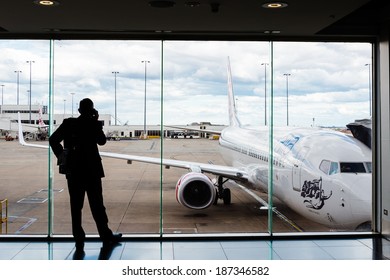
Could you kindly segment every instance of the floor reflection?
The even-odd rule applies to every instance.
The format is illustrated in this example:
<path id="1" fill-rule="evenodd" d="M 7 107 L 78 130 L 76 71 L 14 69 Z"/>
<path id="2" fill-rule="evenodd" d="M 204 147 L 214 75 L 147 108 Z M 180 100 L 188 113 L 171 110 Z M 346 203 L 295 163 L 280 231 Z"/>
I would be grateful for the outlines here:
<path id="1" fill-rule="evenodd" d="M 377 260 L 390 259 L 390 241 L 382 238 L 348 238 L 339 239 L 330 238 L 328 239 L 292 240 L 255 240 L 185 241 L 136 241 L 128 239 L 110 248 L 102 248 L 101 242 L 87 241 L 84 250 L 76 251 L 73 242 L 62 242 L 56 241 L 48 242 L 17 242 L 4 240 L 0 241 L 0 260 L 7 260 L 202 260 L 206 259 L 215 260 L 341 260 Z"/>

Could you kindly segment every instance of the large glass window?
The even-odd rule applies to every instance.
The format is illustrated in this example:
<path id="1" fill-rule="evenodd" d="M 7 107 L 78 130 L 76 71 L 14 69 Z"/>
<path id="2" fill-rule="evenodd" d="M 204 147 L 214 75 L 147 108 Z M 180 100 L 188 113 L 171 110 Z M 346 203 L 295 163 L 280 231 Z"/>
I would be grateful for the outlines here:
<path id="1" fill-rule="evenodd" d="M 353 133 L 346 126 L 363 119 L 371 125 L 371 101 L 370 90 L 371 45 L 366 43 L 275 42 L 273 45 L 274 131 L 275 158 L 280 154 L 276 147 L 281 147 L 284 162 L 287 168 L 282 168 L 280 172 L 290 169 L 291 174 L 281 174 L 275 166 L 274 189 L 274 198 L 282 198 L 280 207 L 275 203 L 276 209 L 288 205 L 289 209 L 284 214 L 296 227 L 299 231 L 312 231 L 367 230 L 366 225 L 371 221 L 372 179 L 365 162 L 370 166 L 372 160 L 371 143 L 364 143 L 353 136 L 365 133 L 364 126 L 362 131 Z"/>
<path id="2" fill-rule="evenodd" d="M 4 141 L 17 137 L 17 111 L 21 112 L 24 136 L 28 143 L 48 145 L 46 127 L 39 127 L 40 120 L 46 123 L 52 117 L 54 129 L 66 118 L 78 116 L 78 102 L 87 97 L 93 99 L 109 142 L 99 150 L 119 154 L 126 158 L 102 157 L 106 175 L 103 181 L 105 202 L 112 230 L 129 234 L 157 234 L 161 235 L 200 234 L 255 234 L 371 230 L 365 226 L 371 219 L 371 149 L 355 138 L 346 125 L 360 119 L 370 119 L 370 89 L 371 45 L 366 43 L 162 41 L 32 41 L 2 40 L 0 44 L 1 53 L 0 66 L 2 98 L 1 109 L 1 151 L 0 171 L 2 180 L 0 198 L 8 201 L 8 234 L 71 234 L 68 191 L 65 176 L 58 174 L 55 157 L 50 162 L 50 172 L 47 149 L 20 146 L 16 141 Z M 86 199 L 83 221 L 87 234 L 98 234 Z"/>
<path id="3" fill-rule="evenodd" d="M 160 136 L 159 138 L 161 107 L 161 43 L 153 41 L 55 41 L 55 99 L 54 106 L 56 114 L 59 118 L 78 117 L 78 102 L 84 98 L 92 99 L 101 119 L 104 120 L 104 131 L 111 141 L 100 147 L 100 151 L 159 158 L 161 153 Z M 104 200 L 112 230 L 127 233 L 160 233 L 160 170 L 159 166 L 134 161 L 128 165 L 126 160 L 103 158 L 105 173 L 103 180 L 104 192 Z M 55 234 L 71 233 L 68 196 L 66 191 L 55 204 L 54 229 Z M 86 233 L 96 233 L 96 227 L 89 210 L 87 203 L 84 208 L 85 215 L 84 220 Z M 56 174 L 54 187 L 66 189 L 66 179 L 61 175 Z"/>
<path id="4" fill-rule="evenodd" d="M 269 155 L 267 143 L 258 143 L 259 139 L 253 138 L 243 139 L 244 135 L 232 135 L 239 139 L 226 139 L 226 135 L 220 135 L 223 130 L 234 124 L 229 119 L 229 93 L 229 86 L 234 92 L 233 100 L 238 118 L 242 124 L 251 126 L 262 125 L 264 121 L 264 100 L 261 79 L 263 74 L 261 63 L 269 60 L 269 51 L 268 42 L 215 42 L 173 41 L 164 43 L 164 123 L 167 130 L 172 126 L 181 127 L 181 131 L 188 133 L 193 129 L 207 132 L 201 134 L 201 138 L 173 138 L 164 140 L 164 157 L 190 162 L 195 162 L 212 165 L 229 167 L 246 169 L 246 163 L 258 161 L 257 157 Z M 164 171 L 164 197 L 163 201 L 164 233 L 220 234 L 229 233 L 267 233 L 267 210 L 263 210 L 266 200 L 265 195 L 257 191 L 248 193 L 243 190 L 244 186 L 231 181 L 226 168 L 220 173 L 214 174 L 206 173 L 191 173 L 187 170 L 180 169 Z M 179 197 L 180 205 L 175 201 L 175 186 L 177 182 L 179 186 L 176 193 Z M 249 156 L 249 148 L 254 145 L 261 146 L 261 149 L 252 149 Z M 268 168 L 266 164 L 262 164 L 264 173 Z M 197 196 L 197 192 L 202 194 Z"/>
<path id="5" fill-rule="evenodd" d="M 48 115 L 47 109 L 49 94 L 48 88 L 49 84 L 49 68 L 50 46 L 48 41 L 16 40 L 0 40 L 0 77 L 1 108 L 0 123 L 1 138 L 0 143 L 0 174 L 1 179 L 0 188 L 0 200 L 7 200 L 2 213 L 7 213 L 7 224 L 1 224 L 3 234 L 29 235 L 34 234 L 46 234 L 48 230 L 48 172 L 48 154 L 46 150 L 23 149 L 17 142 L 17 112 L 20 112 L 21 119 L 24 124 L 24 135 L 27 142 L 34 142 L 38 139 L 46 138 L 46 129 L 38 130 L 37 125 L 42 114 Z"/>

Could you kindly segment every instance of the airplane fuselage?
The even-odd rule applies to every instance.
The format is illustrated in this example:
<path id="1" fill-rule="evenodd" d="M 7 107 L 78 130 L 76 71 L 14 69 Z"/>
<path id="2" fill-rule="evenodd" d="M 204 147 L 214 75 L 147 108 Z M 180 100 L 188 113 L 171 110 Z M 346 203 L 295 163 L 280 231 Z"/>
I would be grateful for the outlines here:
<path id="1" fill-rule="evenodd" d="M 371 221 L 372 188 L 371 173 L 371 150 L 359 141 L 345 134 L 331 130 L 311 128 L 274 128 L 273 135 L 273 151 L 271 156 L 270 150 L 269 129 L 265 127 L 257 129 L 246 129 L 232 125 L 223 131 L 220 138 L 220 144 L 225 162 L 235 167 L 241 168 L 249 174 L 248 186 L 269 193 L 269 167 L 273 166 L 272 177 L 273 195 L 295 211 L 314 221 L 335 229 L 355 229 L 359 226 Z"/>

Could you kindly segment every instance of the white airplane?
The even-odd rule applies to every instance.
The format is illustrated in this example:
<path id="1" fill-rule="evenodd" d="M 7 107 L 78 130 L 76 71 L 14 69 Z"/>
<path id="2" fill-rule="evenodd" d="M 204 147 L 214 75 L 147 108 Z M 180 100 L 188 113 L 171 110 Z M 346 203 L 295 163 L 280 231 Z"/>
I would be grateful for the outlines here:
<path id="1" fill-rule="evenodd" d="M 45 124 L 43 120 L 42 112 L 42 108 L 39 108 L 38 119 L 38 125 L 37 123 L 36 125 L 34 120 L 34 124 L 28 123 L 23 123 L 22 126 L 27 127 L 34 128 L 34 131 L 33 129 L 29 129 L 29 133 L 26 139 L 45 140 L 48 138 L 48 131 L 49 125 Z M 19 119 L 19 124 L 20 122 L 20 117 Z"/>
<path id="2" fill-rule="evenodd" d="M 335 131 L 316 128 L 297 128 L 287 127 L 275 128 L 273 134 L 273 155 L 272 159 L 273 175 L 273 195 L 294 211 L 311 220 L 324 225 L 332 229 L 355 230 L 363 227 L 367 228 L 371 221 L 371 150 L 361 142 L 351 136 Z M 222 155 L 228 166 L 208 164 L 196 162 L 174 160 L 105 152 L 100 152 L 101 156 L 126 160 L 130 163 L 134 161 L 186 169 L 190 171 L 180 177 L 176 186 L 176 199 L 182 205 L 192 209 L 205 209 L 216 203 L 217 199 L 222 199 L 226 205 L 231 203 L 231 197 L 230 190 L 222 186 L 229 178 L 249 188 L 269 193 L 268 182 L 270 161 L 269 142 L 269 130 L 267 126 L 256 129 L 242 127 L 237 117 L 234 100 L 230 63 L 228 69 L 228 86 L 230 126 L 219 132 L 209 131 L 220 134 L 219 143 L 222 150 Z M 22 145 L 43 148 L 48 148 L 48 146 L 24 143 L 23 137 L 18 137 Z M 205 173 L 216 175 L 215 184 Z"/>

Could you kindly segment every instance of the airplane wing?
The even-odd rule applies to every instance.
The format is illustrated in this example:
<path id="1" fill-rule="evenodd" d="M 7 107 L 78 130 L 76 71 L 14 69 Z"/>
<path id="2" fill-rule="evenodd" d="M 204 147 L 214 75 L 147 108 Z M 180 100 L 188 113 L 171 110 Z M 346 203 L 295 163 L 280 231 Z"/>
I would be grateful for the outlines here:
<path id="1" fill-rule="evenodd" d="M 37 129 L 40 128 L 47 128 L 50 126 L 48 125 L 41 125 L 27 124 L 23 124 L 23 125 L 28 127 L 37 128 Z"/>
<path id="2" fill-rule="evenodd" d="M 167 168 L 173 167 L 187 169 L 194 172 L 203 173 L 203 172 L 210 173 L 216 175 L 221 175 L 224 177 L 236 180 L 245 181 L 248 179 L 248 174 L 244 169 L 240 169 L 228 166 L 209 164 L 195 162 L 175 160 L 169 159 L 140 156 L 124 154 L 120 154 L 107 152 L 100 152 L 100 156 L 104 157 L 127 160 L 128 163 L 132 163 L 134 161 L 152 164 L 163 165 Z"/>
<path id="3" fill-rule="evenodd" d="M 173 167 L 187 169 L 194 172 L 200 173 L 204 172 L 222 176 L 227 178 L 236 180 L 245 181 L 248 179 L 248 173 L 244 170 L 228 166 L 217 165 L 186 161 L 175 160 L 169 159 L 140 156 L 134 155 L 113 153 L 109 152 L 100 152 L 100 155 L 103 157 L 125 160 L 129 163 L 136 162 L 140 162 L 159 165 L 163 165 L 167 168 Z M 36 144 L 26 143 L 23 136 L 22 127 L 20 119 L 20 114 L 18 114 L 19 122 L 19 143 L 24 146 L 47 149 L 50 147 L 47 145 L 42 145 Z"/>

